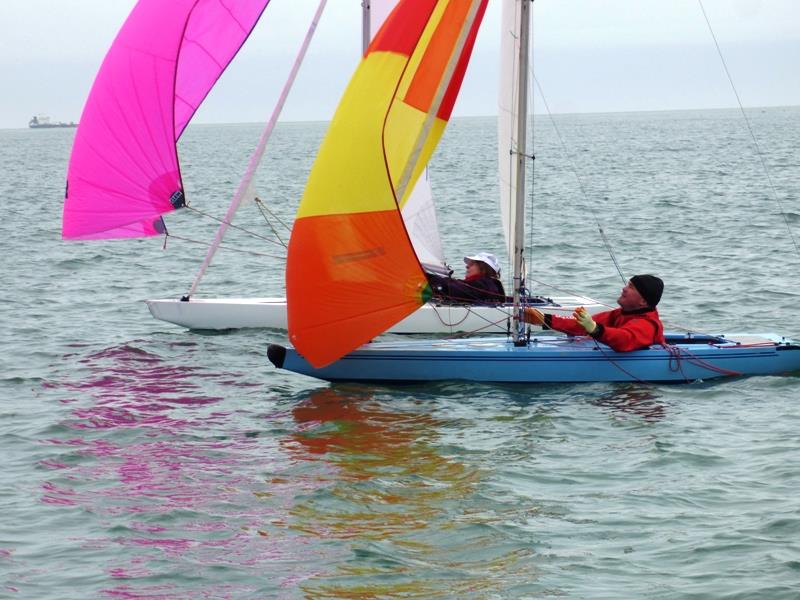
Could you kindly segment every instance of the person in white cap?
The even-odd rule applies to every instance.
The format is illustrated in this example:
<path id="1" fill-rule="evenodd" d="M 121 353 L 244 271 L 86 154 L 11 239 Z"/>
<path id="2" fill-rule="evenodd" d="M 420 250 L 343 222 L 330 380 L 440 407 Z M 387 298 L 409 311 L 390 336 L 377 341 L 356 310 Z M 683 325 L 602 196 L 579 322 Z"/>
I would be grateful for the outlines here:
<path id="1" fill-rule="evenodd" d="M 456 279 L 426 272 L 435 299 L 453 303 L 485 304 L 500 303 L 506 302 L 506 295 L 502 283 L 499 278 L 500 267 L 495 255 L 485 252 L 480 252 L 472 256 L 465 256 L 464 261 L 466 265 L 466 275 L 464 279 Z"/>

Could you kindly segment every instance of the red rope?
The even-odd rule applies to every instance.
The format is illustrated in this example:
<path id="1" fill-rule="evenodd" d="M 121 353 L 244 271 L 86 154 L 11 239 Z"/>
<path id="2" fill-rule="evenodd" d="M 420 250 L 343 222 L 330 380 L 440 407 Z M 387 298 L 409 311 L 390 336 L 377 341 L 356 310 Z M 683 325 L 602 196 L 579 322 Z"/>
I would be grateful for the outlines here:
<path id="1" fill-rule="evenodd" d="M 692 380 L 683 372 L 682 361 L 686 361 L 706 370 L 730 376 L 742 376 L 741 372 L 731 370 L 716 366 L 700 358 L 693 354 L 688 350 L 675 345 L 663 344 L 662 347 L 670 354 L 669 363 L 670 370 L 674 372 L 680 372 L 687 383 Z M 603 348 L 595 339 L 594 341 L 596 346 L 607 360 L 618 369 L 639 383 L 649 383 L 637 377 L 617 363 Z M 754 344 L 754 346 L 768 345 L 770 344 Z M 681 354 L 688 355 L 689 359 Z"/>
<path id="2" fill-rule="evenodd" d="M 696 356 L 687 349 L 683 349 L 678 346 L 664 346 L 670 349 L 670 353 L 674 355 L 679 365 L 681 358 L 681 352 L 687 354 L 690 358 L 685 360 L 702 368 L 725 375 L 734 376 L 739 376 L 743 374 L 740 372 L 722 368 L 713 365 Z M 722 345 L 714 344 L 715 347 L 719 347 Z"/>

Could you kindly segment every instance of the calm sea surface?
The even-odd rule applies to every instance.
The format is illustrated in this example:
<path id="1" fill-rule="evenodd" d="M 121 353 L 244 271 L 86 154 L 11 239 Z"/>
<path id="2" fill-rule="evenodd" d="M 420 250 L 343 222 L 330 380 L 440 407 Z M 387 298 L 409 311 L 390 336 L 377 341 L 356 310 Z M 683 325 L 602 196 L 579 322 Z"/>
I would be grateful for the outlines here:
<path id="1" fill-rule="evenodd" d="M 278 331 L 193 332 L 151 319 L 142 299 L 185 294 L 205 253 L 202 245 L 179 239 L 147 240 L 70 243 L 59 240 L 65 173 L 74 130 L 0 130 L 0 197 L 3 203 L 0 368 L 0 597 L 7 598 L 632 598 L 800 598 L 800 378 L 764 377 L 674 386 L 596 384 L 505 386 L 458 383 L 403 387 L 332 385 L 273 369 L 265 357 L 266 343 L 286 340 Z M 548 118 L 537 118 L 531 264 L 539 293 L 583 292 L 612 305 L 622 283 L 597 233 L 599 219 L 626 274 L 657 272 L 667 284 L 660 312 L 672 327 L 711 332 L 773 331 L 800 338 L 798 287 L 800 260 L 786 224 L 800 237 L 800 107 L 748 111 L 784 215 L 780 212 L 741 115 L 735 111 L 556 116 L 564 151 Z M 497 198 L 494 119 L 455 119 L 430 167 L 447 256 L 457 266 L 466 252 L 502 250 Z M 194 208 L 221 217 L 261 129 L 257 125 L 192 126 L 181 145 L 187 194 Z M 280 124 L 258 179 L 259 196 L 290 224 L 324 125 Z M 283 261 L 230 250 L 221 252 L 200 288 L 201 295 L 283 295 Z M 172 235 L 210 241 L 216 224 L 196 211 L 167 217 Z M 283 257 L 284 249 L 236 230 L 225 241 L 232 248 Z M 242 209 L 235 223 L 264 236 L 272 235 L 255 205 Z"/>

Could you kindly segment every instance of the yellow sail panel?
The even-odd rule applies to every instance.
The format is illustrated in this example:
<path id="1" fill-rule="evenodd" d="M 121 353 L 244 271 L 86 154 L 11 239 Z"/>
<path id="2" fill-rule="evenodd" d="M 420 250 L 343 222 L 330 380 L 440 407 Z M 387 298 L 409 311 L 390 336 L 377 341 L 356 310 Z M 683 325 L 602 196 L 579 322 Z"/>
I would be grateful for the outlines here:
<path id="1" fill-rule="evenodd" d="M 324 366 L 377 335 L 421 306 L 430 291 L 402 221 L 399 206 L 432 154 L 442 134 L 460 83 L 487 0 L 401 0 L 372 44 L 346 90 L 318 154 L 299 207 L 290 242 L 287 266 L 288 319 L 290 340 L 305 358 L 316 367 Z"/>
<path id="2" fill-rule="evenodd" d="M 329 160 L 316 162 L 310 175 L 297 217 L 391 209 L 396 206 L 394 185 L 405 167 L 428 115 L 402 102 L 393 102 L 387 119 L 386 108 L 392 101 L 396 79 L 389 85 L 380 85 L 388 72 L 395 71 L 396 63 L 401 62 L 399 74 L 406 62 L 401 57 L 385 53 L 367 55 L 345 94 L 320 149 L 319 156 L 329 156 Z M 433 153 L 446 126 L 446 121 L 434 117 L 430 135 L 426 140 L 419 158 L 412 181 L 416 181 Z M 378 126 L 379 130 L 385 126 L 385 136 L 370 135 L 369 122 Z M 409 186 L 398 200 L 402 206 L 413 188 Z M 376 98 L 382 91 L 386 94 L 386 98 Z M 384 147 L 385 139 L 392 142 Z"/>
<path id="3" fill-rule="evenodd" d="M 398 80 L 402 75 L 408 58 L 392 53 L 369 53 L 363 60 L 346 91 L 332 120 L 307 183 L 296 217 L 395 209 L 396 205 L 391 181 L 387 178 L 387 168 L 382 131 L 387 118 L 387 109 L 392 103 Z M 425 113 L 413 109 L 398 116 L 404 128 L 416 133 L 425 118 Z M 394 160 L 404 164 L 414 140 L 410 133 L 404 143 L 400 137 L 394 142 L 404 146 L 405 151 L 399 154 L 393 152 Z M 402 165 L 392 165 L 391 171 L 402 169 Z"/>

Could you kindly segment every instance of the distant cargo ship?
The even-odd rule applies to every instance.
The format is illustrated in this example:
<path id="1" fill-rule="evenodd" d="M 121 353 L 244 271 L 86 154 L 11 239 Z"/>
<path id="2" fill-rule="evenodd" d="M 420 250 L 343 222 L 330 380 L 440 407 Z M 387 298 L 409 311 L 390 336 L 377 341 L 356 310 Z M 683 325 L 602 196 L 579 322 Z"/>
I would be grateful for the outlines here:
<path id="1" fill-rule="evenodd" d="M 77 123 L 71 122 L 68 123 L 64 122 L 51 122 L 50 117 L 42 115 L 39 115 L 32 117 L 28 124 L 29 128 L 72 128 L 77 127 Z"/>

